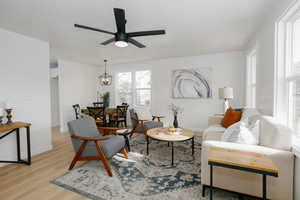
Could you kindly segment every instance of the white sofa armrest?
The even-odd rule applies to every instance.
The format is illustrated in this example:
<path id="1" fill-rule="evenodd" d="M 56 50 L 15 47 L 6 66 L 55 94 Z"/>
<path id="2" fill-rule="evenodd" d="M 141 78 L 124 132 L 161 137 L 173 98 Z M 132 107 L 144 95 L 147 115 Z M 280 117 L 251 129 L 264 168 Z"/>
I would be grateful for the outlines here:
<path id="1" fill-rule="evenodd" d="M 222 139 L 223 133 L 225 132 L 221 131 L 220 132 L 216 131 L 211 131 L 208 129 L 206 129 L 203 133 L 202 137 L 202 141 L 212 140 L 215 141 L 221 141 Z M 211 128 L 210 126 L 209 128 Z"/>
<path id="2" fill-rule="evenodd" d="M 221 122 L 224 116 L 222 115 L 212 115 L 214 116 L 209 116 L 208 121 L 208 126 L 212 126 L 221 124 Z"/>
<path id="3" fill-rule="evenodd" d="M 208 153 L 210 147 L 218 147 L 231 149 L 238 150 L 247 151 L 265 154 L 269 156 L 279 171 L 279 175 L 277 178 L 268 176 L 267 186 L 268 198 L 276 200 L 283 200 L 281 199 L 289 200 L 293 200 L 293 186 L 294 156 L 292 152 L 261 146 L 232 143 L 217 141 L 205 141 L 202 143 L 201 162 L 201 180 L 203 185 L 209 185 L 210 181 L 209 179 L 210 169 L 208 165 Z M 247 194 L 255 196 L 261 196 L 261 189 L 262 180 L 261 175 L 256 174 L 237 170 L 218 167 L 214 167 L 214 186 L 228 190 Z"/>

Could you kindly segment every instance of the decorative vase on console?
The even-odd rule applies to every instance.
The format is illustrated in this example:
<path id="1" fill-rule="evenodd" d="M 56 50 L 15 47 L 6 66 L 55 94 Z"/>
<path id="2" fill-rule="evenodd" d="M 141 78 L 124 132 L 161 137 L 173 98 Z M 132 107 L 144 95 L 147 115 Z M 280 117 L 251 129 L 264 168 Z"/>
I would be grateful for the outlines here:
<path id="1" fill-rule="evenodd" d="M 174 128 L 178 128 L 179 127 L 178 122 L 178 114 L 183 112 L 183 108 L 180 107 L 173 104 L 172 103 L 169 107 L 173 114 L 174 118 L 173 124 Z"/>

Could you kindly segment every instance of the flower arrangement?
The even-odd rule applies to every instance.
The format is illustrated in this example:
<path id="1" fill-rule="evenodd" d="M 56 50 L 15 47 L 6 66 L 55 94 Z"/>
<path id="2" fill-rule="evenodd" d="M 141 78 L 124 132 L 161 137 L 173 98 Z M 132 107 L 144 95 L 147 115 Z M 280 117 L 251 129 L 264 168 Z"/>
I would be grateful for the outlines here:
<path id="1" fill-rule="evenodd" d="M 183 108 L 176 105 L 172 103 L 173 104 L 169 105 L 169 108 L 172 112 L 174 116 L 176 116 L 181 113 L 183 112 Z"/>

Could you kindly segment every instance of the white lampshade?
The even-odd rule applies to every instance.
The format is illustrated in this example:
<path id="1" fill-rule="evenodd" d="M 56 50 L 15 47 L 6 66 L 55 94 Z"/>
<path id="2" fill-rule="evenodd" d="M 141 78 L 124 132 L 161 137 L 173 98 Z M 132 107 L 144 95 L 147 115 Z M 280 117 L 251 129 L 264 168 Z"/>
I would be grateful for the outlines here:
<path id="1" fill-rule="evenodd" d="M 227 87 L 223 87 L 225 88 L 219 88 L 219 98 L 222 99 L 233 99 L 233 88 Z"/>

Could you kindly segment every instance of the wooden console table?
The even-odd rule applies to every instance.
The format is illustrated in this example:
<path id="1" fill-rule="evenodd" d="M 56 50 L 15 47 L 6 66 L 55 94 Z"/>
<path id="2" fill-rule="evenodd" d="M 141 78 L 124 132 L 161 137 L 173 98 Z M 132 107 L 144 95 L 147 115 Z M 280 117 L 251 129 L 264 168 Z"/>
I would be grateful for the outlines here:
<path id="1" fill-rule="evenodd" d="M 253 152 L 249 152 L 237 150 L 223 148 L 217 147 L 212 147 L 209 149 L 208 160 L 208 165 L 210 165 L 210 199 L 212 200 L 213 178 L 213 166 L 215 166 L 227 168 L 255 173 L 263 175 L 262 183 L 263 181 L 262 194 L 263 198 L 261 199 L 267 200 L 267 182 L 266 177 L 269 176 L 278 177 L 278 170 L 271 160 L 267 155 Z"/>
<path id="2" fill-rule="evenodd" d="M 31 124 L 30 123 L 18 122 L 14 122 L 9 124 L 0 125 L 0 133 L 5 133 L 5 134 L 0 136 L 0 140 L 9 135 L 13 133 L 16 133 L 17 153 L 17 161 L 4 161 L 0 160 L 0 163 L 17 163 L 31 165 L 31 159 L 30 140 L 30 128 Z M 20 128 L 26 128 L 27 144 L 27 161 L 21 159 L 20 137 Z"/>

